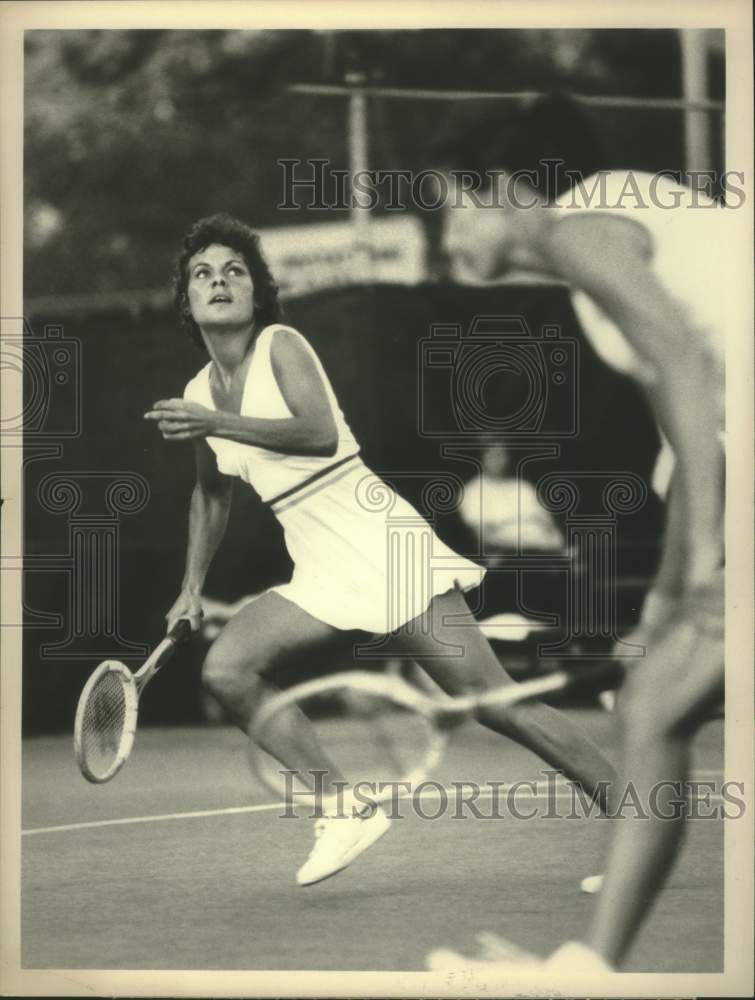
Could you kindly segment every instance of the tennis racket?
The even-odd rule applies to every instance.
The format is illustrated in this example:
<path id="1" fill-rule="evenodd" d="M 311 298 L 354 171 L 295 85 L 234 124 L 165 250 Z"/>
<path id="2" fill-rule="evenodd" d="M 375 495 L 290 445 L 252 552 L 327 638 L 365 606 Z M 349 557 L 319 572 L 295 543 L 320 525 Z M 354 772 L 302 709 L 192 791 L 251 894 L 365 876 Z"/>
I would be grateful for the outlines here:
<path id="1" fill-rule="evenodd" d="M 486 705 L 504 707 L 567 690 L 617 686 L 623 676 L 623 666 L 617 661 L 580 665 L 521 683 L 508 683 L 483 693 L 453 698 L 434 685 L 410 683 L 400 676 L 354 670 L 307 681 L 275 694 L 262 703 L 252 722 L 249 758 L 256 777 L 281 800 L 317 795 L 317 780 L 312 771 L 294 775 L 269 755 L 283 732 L 301 740 L 308 730 L 315 736 L 327 762 L 324 767 L 332 766 L 349 786 L 357 786 L 369 801 L 382 802 L 394 797 L 401 783 L 409 792 L 427 778 L 439 766 L 454 731 Z"/>
<path id="2" fill-rule="evenodd" d="M 123 766 L 131 753 L 137 724 L 139 698 L 145 687 L 172 655 L 177 645 L 190 636 L 191 628 L 188 619 L 180 619 L 171 629 L 138 671 L 134 673 L 121 662 L 108 660 L 100 664 L 88 680 L 79 698 L 74 725 L 74 749 L 77 763 L 83 776 L 92 783 L 104 783 L 113 778 Z"/>

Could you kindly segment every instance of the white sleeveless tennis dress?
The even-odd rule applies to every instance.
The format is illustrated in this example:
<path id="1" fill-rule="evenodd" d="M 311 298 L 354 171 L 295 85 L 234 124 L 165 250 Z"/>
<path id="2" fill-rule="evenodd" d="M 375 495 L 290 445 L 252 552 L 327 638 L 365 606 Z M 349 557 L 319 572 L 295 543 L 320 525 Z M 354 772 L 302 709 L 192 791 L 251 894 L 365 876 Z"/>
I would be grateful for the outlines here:
<path id="1" fill-rule="evenodd" d="M 270 346 L 276 331 L 284 329 L 298 336 L 314 359 L 329 400 L 338 435 L 337 453 L 329 457 L 290 455 L 211 436 L 207 438 L 223 474 L 237 476 L 252 486 L 280 521 L 294 566 L 291 582 L 271 588 L 319 620 L 342 630 L 358 629 L 379 634 L 391 632 L 425 611 L 434 597 L 454 588 L 469 590 L 480 585 L 486 570 L 449 549 L 438 537 L 427 520 L 362 462 L 357 444 L 339 406 L 329 380 L 310 344 L 293 328 L 276 323 L 260 331 L 246 378 L 240 410 L 242 416 L 271 419 L 292 417 L 271 367 Z M 187 385 L 183 397 L 215 410 L 209 380 L 211 361 Z"/>
<path id="2" fill-rule="evenodd" d="M 639 224 L 647 233 L 653 270 L 662 284 L 699 330 L 704 332 L 722 369 L 725 355 L 727 256 L 731 245 L 726 233 L 728 212 L 711 200 L 668 177 L 633 171 L 612 171 L 601 175 L 594 175 L 561 196 L 555 205 L 563 219 L 586 214 L 610 214 Z M 585 334 L 597 353 L 607 364 L 642 381 L 653 376 L 643 366 L 621 331 L 590 296 L 580 289 L 571 289 L 572 302 Z M 661 434 L 663 444 L 653 476 L 653 486 L 661 496 L 667 491 L 675 458 L 668 442 Z M 723 439 L 723 411 L 720 417 L 721 435 Z"/>

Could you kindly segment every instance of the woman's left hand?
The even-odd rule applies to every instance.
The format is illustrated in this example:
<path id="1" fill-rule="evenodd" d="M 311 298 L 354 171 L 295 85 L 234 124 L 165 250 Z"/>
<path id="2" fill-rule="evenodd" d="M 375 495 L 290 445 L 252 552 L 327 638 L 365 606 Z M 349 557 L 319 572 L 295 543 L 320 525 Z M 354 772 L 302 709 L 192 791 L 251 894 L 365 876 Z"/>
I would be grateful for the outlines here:
<path id="1" fill-rule="evenodd" d="M 170 441 L 186 440 L 204 437 L 213 434 L 217 412 L 199 404 L 183 399 L 160 400 L 153 404 L 153 409 L 144 414 L 144 419 L 156 422 L 163 438 Z"/>

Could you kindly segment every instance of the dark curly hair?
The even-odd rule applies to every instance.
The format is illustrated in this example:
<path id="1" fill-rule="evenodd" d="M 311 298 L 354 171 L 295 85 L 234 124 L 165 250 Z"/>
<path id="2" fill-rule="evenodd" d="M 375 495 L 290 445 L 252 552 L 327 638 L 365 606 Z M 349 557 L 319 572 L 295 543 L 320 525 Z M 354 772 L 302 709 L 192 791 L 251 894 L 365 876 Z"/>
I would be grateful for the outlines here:
<path id="1" fill-rule="evenodd" d="M 205 351 L 205 346 L 199 329 L 191 314 L 187 300 L 188 277 L 187 267 L 190 259 L 197 253 L 214 244 L 230 247 L 242 256 L 249 270 L 254 288 L 253 298 L 254 304 L 253 322 L 257 332 L 269 324 L 281 321 L 282 312 L 278 297 L 278 289 L 261 248 L 259 236 L 246 224 L 225 213 L 219 213 L 201 219 L 194 223 L 184 238 L 181 251 L 174 260 L 172 281 L 174 305 L 178 312 L 185 330 L 195 345 Z"/>
<path id="2" fill-rule="evenodd" d="M 465 106 L 451 115 L 433 150 L 434 162 L 442 168 L 472 171 L 484 176 L 487 171 L 501 169 L 511 173 L 525 170 L 534 174 L 536 188 L 557 198 L 579 178 L 583 180 L 606 165 L 597 126 L 590 113 L 578 100 L 566 93 L 547 93 L 528 100 L 515 108 L 502 111 L 491 102 L 472 110 Z M 560 169 L 547 164 L 559 161 Z"/>

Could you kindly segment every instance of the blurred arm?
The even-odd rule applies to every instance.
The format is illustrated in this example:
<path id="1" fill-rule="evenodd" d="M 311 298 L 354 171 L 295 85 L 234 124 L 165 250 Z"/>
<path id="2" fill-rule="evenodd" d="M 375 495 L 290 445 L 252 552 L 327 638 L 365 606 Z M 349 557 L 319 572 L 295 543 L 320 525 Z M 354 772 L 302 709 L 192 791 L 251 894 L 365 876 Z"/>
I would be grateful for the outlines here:
<path id="1" fill-rule="evenodd" d="M 689 557 L 682 570 L 688 587 L 705 582 L 720 562 L 722 550 L 722 455 L 717 436 L 723 391 L 721 367 L 706 333 L 694 324 L 681 303 L 675 301 L 652 271 L 643 229 L 616 218 L 581 217 L 559 223 L 550 235 L 549 252 L 560 273 L 594 299 L 620 329 L 639 356 L 655 374 L 650 382 L 643 384 L 657 420 L 673 448 L 677 461 L 675 488 L 679 492 L 670 514 L 684 523 L 667 525 L 665 547 L 682 534 Z M 664 573 L 669 573 L 669 559 L 664 554 Z"/>

